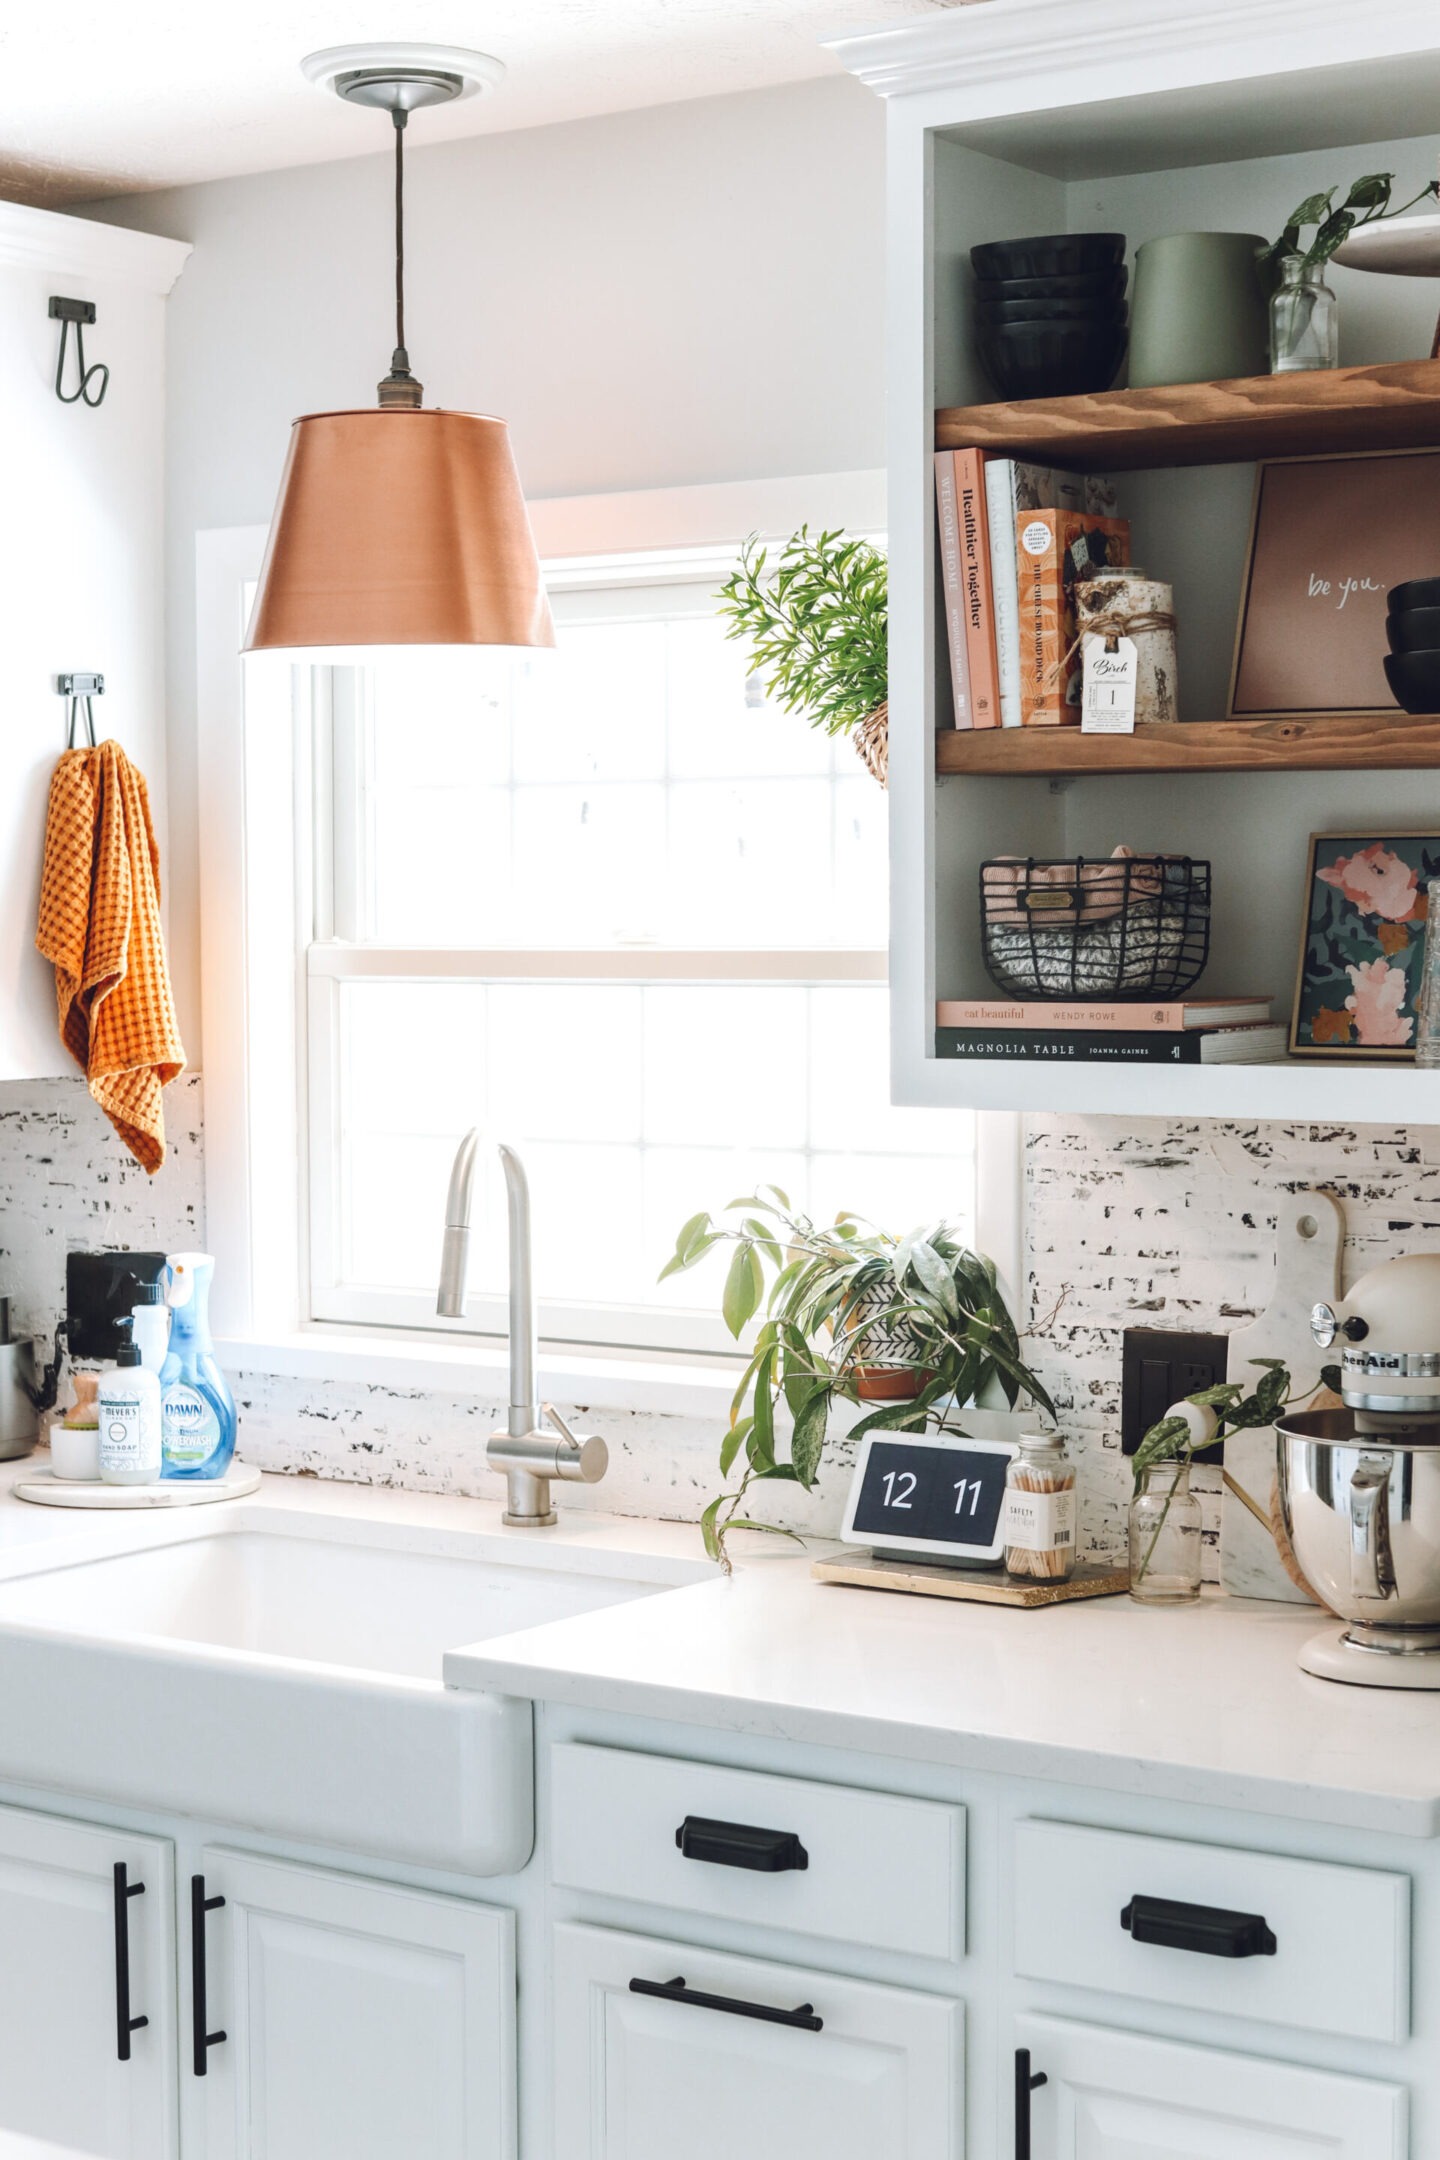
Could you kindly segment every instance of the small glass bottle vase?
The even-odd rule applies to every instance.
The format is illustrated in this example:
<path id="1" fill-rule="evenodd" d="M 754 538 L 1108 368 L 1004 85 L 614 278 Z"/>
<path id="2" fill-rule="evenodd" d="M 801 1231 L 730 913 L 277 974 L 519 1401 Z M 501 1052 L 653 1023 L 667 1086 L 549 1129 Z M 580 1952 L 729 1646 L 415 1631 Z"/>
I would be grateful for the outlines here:
<path id="1" fill-rule="evenodd" d="M 1198 1497 L 1189 1490 L 1189 1463 L 1171 1460 L 1156 1464 L 1144 1471 L 1129 1510 L 1130 1596 L 1138 1602 L 1157 1605 L 1176 1605 L 1198 1600 L 1201 1580 L 1201 1506 Z"/>
<path id="2" fill-rule="evenodd" d="M 1270 303 L 1270 341 L 1272 373 L 1335 368 L 1338 364 L 1338 319 L 1335 292 L 1324 282 L 1323 267 L 1307 271 L 1303 257 L 1293 253 L 1282 258 L 1279 285 Z"/>

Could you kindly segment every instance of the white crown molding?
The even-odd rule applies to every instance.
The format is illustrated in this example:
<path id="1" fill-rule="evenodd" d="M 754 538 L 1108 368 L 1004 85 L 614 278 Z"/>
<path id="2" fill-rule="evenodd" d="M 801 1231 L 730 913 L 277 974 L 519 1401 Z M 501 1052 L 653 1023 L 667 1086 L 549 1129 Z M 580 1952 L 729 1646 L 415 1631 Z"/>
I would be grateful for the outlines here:
<path id="1" fill-rule="evenodd" d="M 171 291 L 192 250 L 191 244 L 91 220 L 16 204 L 0 202 L 0 267 L 40 270 L 63 276 L 118 282 L 163 296 Z"/>
<path id="2" fill-rule="evenodd" d="M 938 91 L 965 91 L 990 110 L 1008 109 L 984 90 L 1067 74 L 1082 99 L 1124 93 L 1136 70 L 1150 67 L 1174 80 L 1224 82 L 1435 49 L 1440 36 L 1433 0 L 1390 0 L 1381 8 L 1356 6 L 1355 0 L 987 0 L 908 27 L 824 40 L 843 66 L 884 98 Z"/>

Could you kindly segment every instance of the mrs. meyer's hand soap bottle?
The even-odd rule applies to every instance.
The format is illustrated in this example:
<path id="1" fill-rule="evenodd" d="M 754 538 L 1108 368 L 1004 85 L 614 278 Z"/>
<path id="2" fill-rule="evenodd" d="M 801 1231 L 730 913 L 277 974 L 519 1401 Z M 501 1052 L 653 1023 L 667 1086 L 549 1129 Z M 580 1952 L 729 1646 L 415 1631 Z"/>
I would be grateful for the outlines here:
<path id="1" fill-rule="evenodd" d="M 165 1296 L 172 1313 L 169 1347 L 160 1375 L 163 1479 L 215 1479 L 222 1476 L 233 1458 L 237 1415 L 233 1398 L 215 1359 L 208 1324 L 208 1298 L 215 1260 L 204 1253 L 167 1255 L 165 1266 Z"/>

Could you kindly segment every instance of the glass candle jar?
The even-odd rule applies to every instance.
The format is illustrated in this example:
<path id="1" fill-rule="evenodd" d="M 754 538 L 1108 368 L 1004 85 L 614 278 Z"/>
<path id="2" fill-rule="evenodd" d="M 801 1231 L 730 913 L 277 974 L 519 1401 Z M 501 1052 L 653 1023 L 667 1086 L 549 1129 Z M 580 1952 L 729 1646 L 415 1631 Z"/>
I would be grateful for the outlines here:
<path id="1" fill-rule="evenodd" d="M 1271 370 L 1276 373 L 1332 368 L 1338 366 L 1338 319 L 1335 292 L 1324 282 L 1323 267 L 1307 271 L 1303 257 L 1292 253 L 1283 258 L 1280 267 L 1281 281 L 1271 300 Z"/>
<path id="2" fill-rule="evenodd" d="M 1201 1506 L 1198 1497 L 1189 1489 L 1190 1462 L 1170 1460 L 1153 1465 L 1143 1472 L 1129 1510 L 1130 1596 L 1138 1602 L 1174 1606 L 1199 1599 L 1201 1579 Z"/>
<path id="3" fill-rule="evenodd" d="M 1005 1501 L 1005 1566 L 1011 1574 L 1058 1582 L 1068 1580 L 1076 1564 L 1076 1473 L 1059 1434 L 1040 1434 L 1021 1438 L 1017 1456 L 1007 1465 Z"/>

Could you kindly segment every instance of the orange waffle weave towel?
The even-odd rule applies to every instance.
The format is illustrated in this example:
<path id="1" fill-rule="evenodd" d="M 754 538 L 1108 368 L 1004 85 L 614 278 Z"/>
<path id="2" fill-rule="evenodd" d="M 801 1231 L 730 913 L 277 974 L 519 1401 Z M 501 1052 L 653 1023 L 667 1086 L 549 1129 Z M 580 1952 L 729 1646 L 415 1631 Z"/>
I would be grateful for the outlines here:
<path id="1" fill-rule="evenodd" d="M 89 1091 L 137 1160 L 152 1175 L 165 1160 L 162 1088 L 184 1069 L 185 1058 L 173 1005 L 160 917 L 159 861 L 144 778 L 114 741 L 68 751 L 62 756 L 51 782 L 36 945 L 55 968 L 61 1039 L 87 1075 Z"/>

